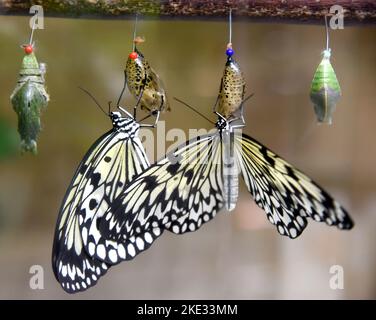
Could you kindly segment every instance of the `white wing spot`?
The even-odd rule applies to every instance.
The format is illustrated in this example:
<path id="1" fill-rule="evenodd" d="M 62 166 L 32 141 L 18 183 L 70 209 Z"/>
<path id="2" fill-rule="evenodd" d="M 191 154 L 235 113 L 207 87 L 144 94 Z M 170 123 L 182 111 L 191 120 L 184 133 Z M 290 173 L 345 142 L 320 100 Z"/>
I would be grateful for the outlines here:
<path id="1" fill-rule="evenodd" d="M 144 248 L 144 241 L 141 239 L 143 238 L 137 237 L 136 242 L 136 244 L 139 250 L 143 250 Z"/>
<path id="2" fill-rule="evenodd" d="M 123 245 L 121 244 L 119 244 L 118 247 L 118 254 L 121 259 L 125 259 L 126 255 L 125 249 Z"/>
<path id="3" fill-rule="evenodd" d="M 90 256 L 94 256 L 95 252 L 95 244 L 92 242 L 90 242 L 88 246 L 88 252 Z"/>
<path id="4" fill-rule="evenodd" d="M 290 228 L 289 232 L 290 232 L 291 237 L 295 238 L 297 235 L 297 230 L 294 228 Z"/>
<path id="5" fill-rule="evenodd" d="M 179 227 L 180 226 L 174 225 L 172 229 L 174 233 L 178 234 L 180 230 Z"/>
<path id="6" fill-rule="evenodd" d="M 302 217 L 298 216 L 297 215 L 296 219 L 300 226 L 304 226 L 304 221 Z"/>
<path id="7" fill-rule="evenodd" d="M 63 277 L 66 277 L 67 273 L 67 266 L 65 265 L 63 265 L 61 274 L 62 274 Z"/>
<path id="8" fill-rule="evenodd" d="M 98 245 L 97 250 L 97 254 L 99 258 L 104 259 L 106 255 L 105 246 L 103 244 L 99 244 L 101 245 Z"/>
<path id="9" fill-rule="evenodd" d="M 135 249 L 133 245 L 133 244 L 130 243 L 128 246 L 128 250 L 129 256 L 130 254 L 133 258 L 135 256 L 136 252 L 135 253 Z"/>
<path id="10" fill-rule="evenodd" d="M 109 252 L 109 256 L 110 260 L 114 263 L 116 263 L 118 259 L 117 253 L 116 253 L 115 249 L 111 249 Z"/>
<path id="11" fill-rule="evenodd" d="M 150 244 L 150 242 L 151 244 L 153 240 L 149 232 L 146 232 L 144 236 L 146 242 Z"/>

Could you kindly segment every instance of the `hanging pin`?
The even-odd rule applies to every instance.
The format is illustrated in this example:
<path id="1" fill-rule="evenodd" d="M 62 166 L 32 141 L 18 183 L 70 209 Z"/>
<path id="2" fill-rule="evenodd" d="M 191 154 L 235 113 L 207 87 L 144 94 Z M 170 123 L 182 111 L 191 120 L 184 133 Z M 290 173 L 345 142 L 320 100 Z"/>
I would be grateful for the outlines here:
<path id="1" fill-rule="evenodd" d="M 321 123 L 332 124 L 332 115 L 335 109 L 337 102 L 341 95 L 341 91 L 340 86 L 333 68 L 330 62 L 331 50 L 329 47 L 329 29 L 327 21 L 327 16 L 325 16 L 326 40 L 326 48 L 323 52 L 323 58 L 314 75 L 311 86 L 310 96 L 311 100 L 314 105 L 314 109 L 318 122 Z"/>
<path id="2" fill-rule="evenodd" d="M 232 116 L 236 117 L 238 115 L 242 116 L 242 109 L 245 92 L 245 79 L 239 65 L 235 60 L 233 56 L 234 52 L 232 45 L 232 11 L 230 8 L 229 17 L 229 41 L 226 48 L 227 61 L 226 62 L 224 72 L 221 81 L 219 92 L 216 103 L 212 109 L 220 114 L 225 118 L 228 119 Z"/>
<path id="3" fill-rule="evenodd" d="M 15 88 L 10 98 L 14 109 L 18 116 L 18 129 L 21 139 L 21 152 L 31 152 L 35 155 L 37 152 L 37 138 L 41 128 L 40 118 L 41 110 L 46 108 L 49 100 L 49 96 L 45 87 L 45 78 L 46 66 L 43 62 L 39 64 L 34 53 L 33 35 L 35 27 L 35 22 L 34 22 L 28 44 L 21 46 L 24 50 L 25 54 L 19 74 L 19 79 Z"/>

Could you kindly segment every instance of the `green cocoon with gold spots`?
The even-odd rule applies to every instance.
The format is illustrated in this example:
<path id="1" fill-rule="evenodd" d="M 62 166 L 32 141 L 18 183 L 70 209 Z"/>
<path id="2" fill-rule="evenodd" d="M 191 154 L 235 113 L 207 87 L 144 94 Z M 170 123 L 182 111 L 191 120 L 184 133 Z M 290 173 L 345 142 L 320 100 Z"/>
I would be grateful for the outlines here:
<path id="1" fill-rule="evenodd" d="M 39 65 L 34 53 L 31 53 L 24 56 L 18 82 L 10 98 L 14 109 L 18 116 L 18 130 L 21 137 L 21 152 L 31 152 L 36 155 L 37 151 L 37 139 L 38 135 L 41 130 L 41 125 L 40 120 L 41 110 L 46 108 L 49 100 L 49 96 L 46 91 L 44 77 L 45 69 L 44 64 Z"/>
<path id="2" fill-rule="evenodd" d="M 324 50 L 324 56 L 315 73 L 312 81 L 310 95 L 311 100 L 314 104 L 314 108 L 317 118 L 320 123 L 325 123 L 332 124 L 332 115 L 335 109 L 337 101 L 341 95 L 341 91 L 340 86 L 333 68 L 330 62 L 330 50 Z"/>

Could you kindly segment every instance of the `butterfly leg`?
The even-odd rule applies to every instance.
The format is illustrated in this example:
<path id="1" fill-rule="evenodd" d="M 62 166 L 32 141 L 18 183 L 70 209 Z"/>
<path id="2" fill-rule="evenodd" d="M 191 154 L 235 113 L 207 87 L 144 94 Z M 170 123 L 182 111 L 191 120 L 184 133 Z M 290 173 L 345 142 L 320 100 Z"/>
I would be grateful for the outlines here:
<path id="1" fill-rule="evenodd" d="M 138 97 L 136 103 L 134 107 L 133 118 L 136 119 L 136 115 L 137 107 L 139 106 L 144 90 L 144 88 L 142 88 Z"/>
<path id="2" fill-rule="evenodd" d="M 147 119 L 148 118 L 152 116 L 155 116 L 155 120 L 153 124 L 140 124 L 140 127 L 148 127 L 155 128 L 159 120 L 160 112 L 159 110 L 155 110 L 153 111 L 146 117 L 141 120 L 140 121 L 140 122 Z"/>
<path id="3" fill-rule="evenodd" d="M 215 114 L 223 120 L 227 122 L 227 120 L 223 115 L 216 111 L 214 111 Z"/>
<path id="4" fill-rule="evenodd" d="M 218 104 L 219 100 L 220 97 L 218 96 L 216 100 L 215 104 L 214 104 L 212 109 L 213 113 L 217 113 L 216 109 Z"/>
<path id="5" fill-rule="evenodd" d="M 120 95 L 117 102 L 117 106 L 119 106 L 124 93 L 127 85 L 127 75 L 125 69 L 124 71 L 124 82 L 123 87 L 121 91 Z"/>

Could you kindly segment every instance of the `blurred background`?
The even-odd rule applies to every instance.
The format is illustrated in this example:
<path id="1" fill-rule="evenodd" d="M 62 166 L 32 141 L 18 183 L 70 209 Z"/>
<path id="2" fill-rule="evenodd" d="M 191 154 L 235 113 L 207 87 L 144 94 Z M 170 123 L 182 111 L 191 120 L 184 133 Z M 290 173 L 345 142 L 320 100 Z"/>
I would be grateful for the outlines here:
<path id="1" fill-rule="evenodd" d="M 132 261 L 123 263 L 111 269 L 96 286 L 83 293 L 68 296 L 53 277 L 50 259 L 54 228 L 62 198 L 78 164 L 92 143 L 111 127 L 111 123 L 77 86 L 82 86 L 93 93 L 103 105 L 116 100 L 123 84 L 123 71 L 131 46 L 133 21 L 68 19 L 49 18 L 45 20 L 45 29 L 35 31 L 36 57 L 48 66 L 46 81 L 51 98 L 47 111 L 42 116 L 43 130 L 38 140 L 38 156 L 18 154 L 17 118 L 8 99 L 16 83 L 23 55 L 20 45 L 27 42 L 30 30 L 28 17 L 1 17 L 0 22 L 0 248 L 0 299 L 70 299 L 91 298 L 134 299 L 320 299 L 345 299 L 376 298 L 376 192 L 375 145 L 376 31 L 374 27 L 349 27 L 331 32 L 332 63 L 344 94 L 339 101 L 332 126 L 317 125 L 309 96 L 310 84 L 325 45 L 325 26 L 318 26 L 235 22 L 233 28 L 233 44 L 236 58 L 246 76 L 248 93 L 256 93 L 246 106 L 246 132 L 272 149 L 320 183 L 346 207 L 355 221 L 355 228 L 348 232 L 310 221 L 302 236 L 293 240 L 280 236 L 243 187 L 236 211 L 230 214 L 223 212 L 196 232 L 179 236 L 166 233 L 148 250 Z M 138 31 L 147 38 L 141 49 L 167 86 L 172 112 L 162 115 L 167 131 L 174 128 L 190 129 L 197 128 L 211 129 L 212 125 L 172 99 L 176 95 L 209 116 L 217 95 L 225 61 L 225 47 L 227 43 L 227 23 L 219 21 L 178 21 L 140 20 Z M 29 285 L 31 265 L 41 265 L 44 270 L 44 290 L 32 290 Z M 330 267 L 338 264 L 344 269 L 344 290 L 330 289 Z M 135 102 L 128 97 L 125 104 L 130 106 Z"/>

